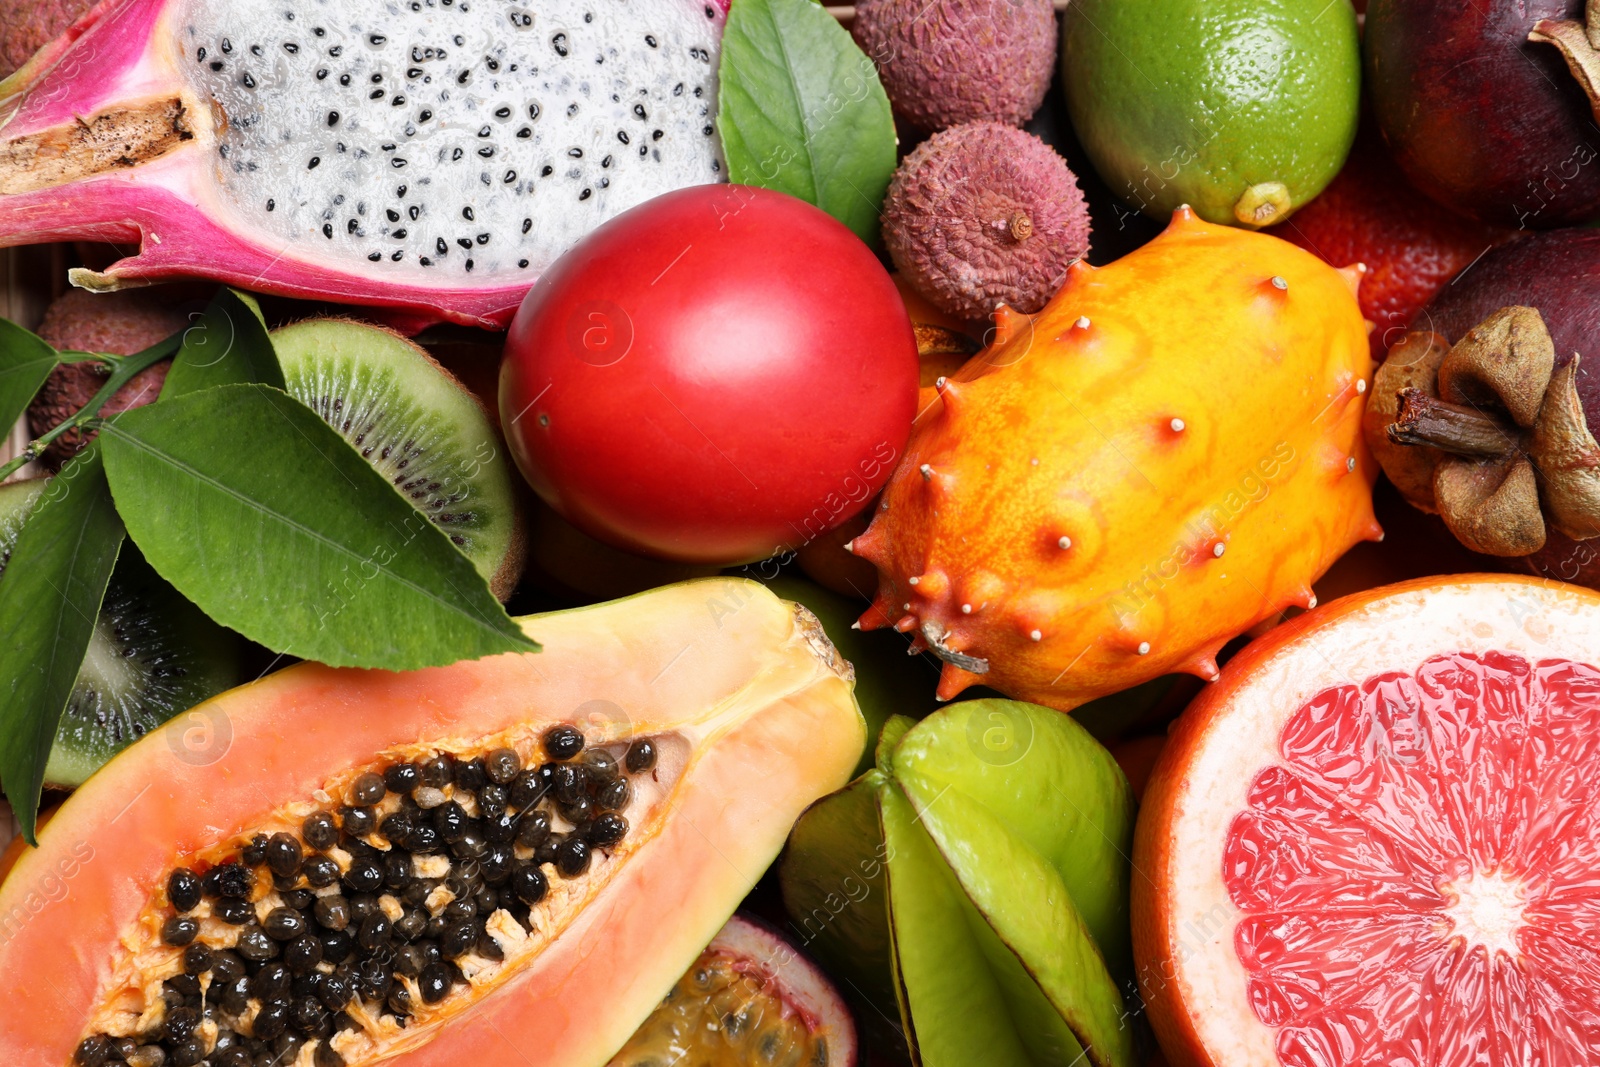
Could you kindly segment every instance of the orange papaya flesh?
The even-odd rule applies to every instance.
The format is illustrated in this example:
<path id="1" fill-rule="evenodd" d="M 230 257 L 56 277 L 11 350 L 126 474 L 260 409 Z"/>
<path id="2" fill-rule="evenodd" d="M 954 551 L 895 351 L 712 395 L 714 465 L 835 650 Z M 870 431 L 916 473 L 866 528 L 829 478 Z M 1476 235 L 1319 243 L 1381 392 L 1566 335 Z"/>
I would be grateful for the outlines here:
<path id="1" fill-rule="evenodd" d="M 646 1018 L 776 856 L 801 809 L 847 781 L 866 740 L 850 673 L 809 613 L 744 580 L 708 578 L 605 604 L 523 620 L 545 649 L 404 674 L 301 664 L 222 695 L 128 748 L 68 799 L 0 888 L 0 973 L 42 976 L 12 987 L 0 1036 L 0 1061 L 14 1067 L 59 1066 L 112 1040 L 164 1045 L 167 1065 L 214 1052 L 221 1029 L 240 1047 L 286 1052 L 299 1067 L 473 1064 L 495 1059 L 563 1067 L 604 1064 Z M 317 1021 L 298 1043 L 255 1035 L 259 998 L 173 1041 L 164 1036 L 169 1011 L 202 1006 L 213 972 L 183 978 L 188 948 L 164 943 L 178 909 L 167 894 L 173 870 L 229 871 L 224 892 L 238 892 L 253 840 L 280 833 L 336 864 L 340 881 L 313 889 L 309 861 L 274 887 L 271 867 L 253 866 L 245 925 L 223 921 L 231 905 L 209 895 L 187 913 L 212 953 L 260 954 L 254 926 L 295 933 L 281 910 L 305 897 L 334 895 L 390 918 L 444 915 L 454 896 L 495 906 L 445 976 L 444 998 L 432 1003 L 402 963 L 407 946 L 397 934 L 370 950 L 347 938 L 348 961 L 377 959 L 409 997 L 406 1014 L 357 987 L 341 1013 Z M 486 783 L 461 772 L 469 759 L 495 753 L 487 768 L 504 775 L 502 748 L 537 777 L 541 763 L 583 765 L 592 782 L 604 782 L 605 750 L 629 783 L 623 837 L 592 849 L 586 870 L 558 867 L 512 837 L 511 854 L 419 844 L 408 876 L 371 891 L 362 867 L 414 838 L 385 839 L 382 819 L 403 808 L 417 824 L 454 802 L 469 816 L 495 814 Z M 455 757 L 454 783 L 371 801 L 369 775 L 441 754 Z M 573 807 L 544 795 L 518 816 L 543 810 L 557 834 L 575 835 Z M 348 978 L 329 958 L 311 967 L 291 936 L 269 963 Z M 538 869 L 547 891 L 528 907 L 498 871 Z M 306 832 L 305 819 L 329 811 L 367 843 Z M 628 774 L 626 753 L 642 738 L 654 746 L 654 765 Z M 560 725 L 578 731 L 586 754 L 578 756 L 549 731 Z M 307 900 L 304 935 L 334 944 Z M 351 824 L 350 806 L 370 810 Z"/>

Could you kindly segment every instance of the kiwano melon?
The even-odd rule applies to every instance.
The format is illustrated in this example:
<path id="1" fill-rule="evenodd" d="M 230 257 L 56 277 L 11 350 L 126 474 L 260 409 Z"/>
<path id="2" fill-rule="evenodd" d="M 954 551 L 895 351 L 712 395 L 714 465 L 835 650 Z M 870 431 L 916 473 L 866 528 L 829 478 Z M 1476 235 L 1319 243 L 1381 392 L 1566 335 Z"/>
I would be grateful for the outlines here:
<path id="1" fill-rule="evenodd" d="M 545 649 L 404 674 L 298 665 L 204 703 L 126 750 L 65 803 L 0 888 L 0 974 L 8 976 L 0 1061 L 11 1067 L 117 1064 L 152 1067 L 486 1063 L 577 1067 L 605 1064 L 665 996 L 774 858 L 803 808 L 847 781 L 866 740 L 851 675 L 810 613 L 743 579 L 709 579 L 524 622 Z"/>

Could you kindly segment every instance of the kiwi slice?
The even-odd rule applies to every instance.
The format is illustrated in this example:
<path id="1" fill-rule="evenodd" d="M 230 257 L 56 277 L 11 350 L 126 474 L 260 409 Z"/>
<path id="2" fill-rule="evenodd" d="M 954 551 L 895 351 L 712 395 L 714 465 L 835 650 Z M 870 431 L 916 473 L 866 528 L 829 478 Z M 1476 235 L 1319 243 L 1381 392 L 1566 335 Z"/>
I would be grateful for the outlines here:
<path id="1" fill-rule="evenodd" d="M 271 334 L 288 390 L 345 438 L 419 510 L 452 539 L 503 602 L 513 590 L 522 572 L 525 542 L 510 465 L 497 432 L 477 398 L 421 348 L 391 331 L 346 320 L 316 319 L 281 328 Z"/>
<path id="2" fill-rule="evenodd" d="M 237 636 L 212 621 L 149 568 L 133 543 L 125 542 L 110 580 L 84 661 L 63 714 L 45 772 L 46 786 L 75 788 L 123 748 L 172 717 L 239 683 L 241 643 Z M 0 486 L 0 573 L 10 560 L 12 548 L 47 479 L 36 479 Z"/>

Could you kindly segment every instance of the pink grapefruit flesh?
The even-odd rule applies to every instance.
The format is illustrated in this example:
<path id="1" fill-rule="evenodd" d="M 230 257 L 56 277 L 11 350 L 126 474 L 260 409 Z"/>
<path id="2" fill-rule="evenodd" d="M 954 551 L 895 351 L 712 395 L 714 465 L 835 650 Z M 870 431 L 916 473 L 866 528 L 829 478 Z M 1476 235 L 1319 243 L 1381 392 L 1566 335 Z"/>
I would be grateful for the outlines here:
<path id="1" fill-rule="evenodd" d="M 1404 583 L 1347 598 L 1273 631 L 1246 650 L 1181 719 L 1153 775 L 1135 846 L 1134 934 L 1142 992 L 1164 1049 L 1174 1064 L 1330 1067 L 1338 1065 L 1533 1064 L 1564 1067 L 1600 1062 L 1600 596 L 1562 584 L 1484 575 Z"/>

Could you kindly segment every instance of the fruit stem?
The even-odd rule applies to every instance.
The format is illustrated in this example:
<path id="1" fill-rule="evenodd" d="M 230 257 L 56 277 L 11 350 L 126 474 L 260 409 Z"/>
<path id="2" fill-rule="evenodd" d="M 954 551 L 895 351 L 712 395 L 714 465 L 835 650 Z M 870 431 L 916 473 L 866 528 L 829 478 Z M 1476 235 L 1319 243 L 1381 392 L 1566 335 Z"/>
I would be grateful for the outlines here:
<path id="1" fill-rule="evenodd" d="M 1430 446 L 1455 455 L 1486 458 L 1499 457 L 1521 450 L 1521 431 L 1509 423 L 1479 409 L 1450 403 L 1431 396 L 1417 388 L 1407 388 L 1398 393 L 1399 407 L 1394 421 L 1387 429 L 1388 438 L 1396 444 Z"/>
<path id="2" fill-rule="evenodd" d="M 98 362 L 109 367 L 110 373 L 103 385 L 78 412 L 27 445 L 18 456 L 0 467 L 0 483 L 7 479 L 23 466 L 38 459 L 52 442 L 70 430 L 83 428 L 98 416 L 100 411 L 120 389 L 140 373 L 176 352 L 182 340 L 182 333 L 167 338 L 148 348 L 129 356 L 72 352 L 59 353 L 60 356 L 82 356 L 82 359 L 64 358 L 61 363 Z"/>

